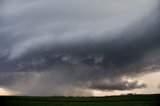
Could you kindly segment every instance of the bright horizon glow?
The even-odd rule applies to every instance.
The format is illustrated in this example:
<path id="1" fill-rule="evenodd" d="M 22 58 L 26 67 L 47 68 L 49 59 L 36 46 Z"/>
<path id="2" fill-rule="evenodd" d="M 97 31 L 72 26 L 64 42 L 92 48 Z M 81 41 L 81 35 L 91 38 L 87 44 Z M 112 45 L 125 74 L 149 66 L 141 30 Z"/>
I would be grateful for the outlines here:
<path id="1" fill-rule="evenodd" d="M 22 93 L 14 91 L 4 88 L 0 87 L 0 96 L 6 96 L 19 95 Z"/>
<path id="2" fill-rule="evenodd" d="M 5 96 L 9 95 L 13 95 L 13 93 L 3 88 L 0 88 L 0 95 L 4 95 Z"/>

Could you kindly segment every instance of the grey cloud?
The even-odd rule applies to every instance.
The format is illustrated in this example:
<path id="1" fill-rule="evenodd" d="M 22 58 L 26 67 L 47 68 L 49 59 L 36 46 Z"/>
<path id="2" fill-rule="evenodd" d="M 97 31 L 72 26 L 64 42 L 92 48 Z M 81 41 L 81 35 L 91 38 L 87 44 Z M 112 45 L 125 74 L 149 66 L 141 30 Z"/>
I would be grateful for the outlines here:
<path id="1" fill-rule="evenodd" d="M 47 86 L 46 82 L 49 81 L 49 85 L 55 86 L 55 92 L 49 91 L 47 94 L 51 93 L 56 94 L 58 87 L 65 86 L 66 89 L 67 87 L 66 83 L 74 89 L 82 84 L 84 88 L 104 90 L 128 90 L 146 87 L 145 83 L 139 85 L 137 81 L 132 82 L 113 80 L 122 78 L 124 76 L 129 76 L 138 75 L 141 73 L 153 72 L 155 70 L 142 70 L 142 69 L 151 65 L 158 64 L 160 63 L 159 57 L 160 43 L 160 33 L 159 29 L 160 25 L 159 15 L 159 3 L 155 0 L 137 1 L 139 0 L 133 1 L 121 0 L 122 2 L 110 0 L 109 1 L 101 0 L 102 1 L 94 0 L 79 1 L 71 0 L 67 1 L 63 0 L 62 1 L 56 0 L 45 0 L 47 1 L 37 0 L 33 1 L 15 0 L 11 2 L 7 0 L 3 0 L 1 13 L 0 14 L 0 22 L 2 21 L 0 28 L 0 70 L 1 74 L 0 77 L 1 81 L 0 85 L 12 85 L 20 86 L 21 90 L 27 94 L 31 94 L 34 93 L 33 87 L 23 90 L 24 82 L 20 80 L 28 80 L 29 74 L 18 75 L 19 72 L 26 73 L 34 72 L 39 73 L 47 73 L 49 74 L 41 78 L 37 83 L 37 88 L 40 88 L 40 91 L 34 94 L 46 95 L 41 93 L 42 91 Z M 106 84 L 100 81 L 107 78 L 114 83 Z M 93 84 L 90 86 L 84 84 L 89 81 Z M 41 87 L 40 87 L 41 83 L 45 84 Z M 18 90 L 18 87 L 12 87 Z M 53 76 L 56 79 L 52 79 Z"/>
<path id="2" fill-rule="evenodd" d="M 160 83 L 157 87 L 160 89 Z"/>
<path id="3" fill-rule="evenodd" d="M 26 95 L 45 96 L 90 96 L 88 95 L 92 96 L 92 93 L 86 89 L 83 89 L 75 85 L 77 84 L 64 75 L 66 75 L 66 73 L 59 73 L 55 71 L 52 70 L 54 70 L 53 68 L 50 72 L 49 70 L 46 72 L 18 72 L 10 73 L 5 75 L 3 74 L 5 77 L 6 78 L 8 78 L 8 80 L 13 80 L 12 81 L 12 82 L 10 81 L 9 84 L 5 84 L 1 85 L 0 86 L 5 88 L 9 88 L 15 91 L 20 91 L 18 92 L 22 95 Z M 55 70 L 62 71 L 58 69 L 57 69 Z M 9 77 L 6 77 L 7 75 Z M 17 79 L 12 79 L 15 78 Z M 70 82 L 72 81 L 72 83 Z"/>
<path id="4" fill-rule="evenodd" d="M 28 51 L 29 48 L 35 47 L 39 47 L 41 43 L 42 46 L 43 45 L 47 43 L 48 45 L 54 45 L 58 43 L 62 44 L 66 42 L 72 42 L 74 43 L 81 42 L 83 41 L 78 41 L 76 40 L 92 39 L 94 40 L 99 39 L 105 35 L 105 36 L 110 35 L 110 30 L 113 34 L 113 30 L 112 32 L 113 29 L 115 34 L 116 30 L 120 30 L 126 24 L 130 23 L 131 20 L 133 20 L 133 17 L 130 17 L 126 19 L 125 20 L 126 16 L 125 15 L 121 17 L 117 18 L 113 18 L 113 17 L 117 17 L 112 14 L 118 15 L 116 14 L 118 13 L 114 12 L 113 12 L 109 9 L 104 9 L 103 13 L 99 15 L 97 15 L 101 9 L 97 8 L 94 7 L 97 1 L 94 2 L 90 4 L 90 2 L 86 2 L 82 1 L 77 3 L 73 2 L 76 6 L 77 11 L 76 12 L 75 7 L 68 2 L 64 2 L 57 1 L 55 0 L 55 2 L 47 1 L 44 4 L 41 0 L 40 4 L 38 3 L 32 3 L 35 5 L 31 6 L 33 5 L 25 6 L 26 2 L 21 2 L 17 1 L 9 3 L 8 0 L 6 4 L 10 4 L 12 6 L 10 7 L 5 7 L 7 8 L 4 13 L 9 12 L 10 9 L 15 8 L 14 10 L 20 14 L 20 16 L 15 14 L 9 14 L 12 16 L 8 16 L 4 14 L 4 18 L 3 20 L 5 23 L 2 31 L 2 35 L 8 35 L 12 41 L 10 45 L 12 49 L 11 50 L 11 58 L 18 56 L 23 53 L 27 51 Z M 86 6 L 94 9 L 83 8 L 85 9 L 95 13 L 95 15 L 100 16 L 98 17 L 109 16 L 114 20 L 112 20 L 109 18 L 104 18 L 103 20 L 99 18 L 96 20 L 93 18 L 96 16 L 87 17 L 84 13 L 88 14 L 87 10 L 83 12 L 80 4 L 82 3 L 88 5 Z M 79 16 L 77 16 L 81 18 L 73 22 L 74 19 L 77 19 L 77 17 L 74 17 L 74 13 L 78 14 L 82 12 L 83 13 L 84 14 Z M 65 16 L 69 16 L 69 14 L 66 15 L 66 11 L 72 12 L 71 13 L 70 12 L 71 16 L 70 18 L 65 18 Z M 83 15 L 90 20 L 89 22 L 87 21 L 82 20 Z M 18 7 L 22 8 L 21 5 L 24 5 L 24 8 L 20 11 L 16 11 Z M 57 14 L 61 14 L 64 16 L 58 16 L 55 14 L 51 12 L 55 10 Z M 115 4 L 124 5 L 129 4 L 127 3 L 117 3 Z M 138 13 L 130 12 L 135 15 L 136 14 L 138 18 L 139 17 Z M 56 17 L 56 16 L 63 19 L 58 20 L 54 18 Z M 98 2 L 103 4 L 107 1 L 102 1 Z M 46 11 L 40 11 L 42 7 L 46 7 L 43 9 Z M 111 2 L 112 6 L 114 2 L 108 1 L 107 4 Z M 142 9 L 138 6 L 142 12 L 143 13 L 144 13 L 143 9 Z M 65 21 L 65 19 L 72 19 L 69 21 Z M 116 11 L 120 10 L 114 7 Z M 48 14 L 52 16 L 47 16 L 44 14 Z M 53 43 L 48 44 L 48 42 L 55 42 Z M 64 10 L 58 12 L 59 9 Z M 109 10 L 109 14 L 105 12 Z M 59 5 L 64 7 L 60 8 Z M 48 21 L 44 21 L 45 18 Z M 93 35 L 91 37 L 91 39 L 89 35 Z M 6 0 L 5 2 L 4 0 L 4 6 L 5 4 Z M 27 14 L 26 16 L 22 14 Z M 38 14 L 39 16 L 34 16 Z M 75 40 L 78 42 L 73 42 Z M 18 6 L 15 4 L 18 3 Z M 121 11 L 122 13 L 125 11 Z M 96 30 L 96 32 L 92 31 Z M 149 2 L 148 0 L 146 3 Z M 103 14 L 106 13 L 106 15 Z M 33 6 L 36 5 L 38 6 Z M 11 17 L 13 18 L 8 18 Z M 10 30 L 9 32 L 7 31 Z M 114 36 L 116 35 L 111 35 Z M 109 38 L 104 38 L 107 39 Z"/>
<path id="5" fill-rule="evenodd" d="M 92 89 L 101 90 L 120 90 L 121 91 L 126 90 L 130 90 L 144 88 L 148 86 L 144 83 L 142 84 L 138 84 L 138 81 L 129 82 L 127 81 L 121 81 L 115 80 L 117 81 L 112 80 L 112 81 L 103 82 L 105 81 L 100 82 L 96 82 L 90 83 L 92 84 L 88 86 Z"/>

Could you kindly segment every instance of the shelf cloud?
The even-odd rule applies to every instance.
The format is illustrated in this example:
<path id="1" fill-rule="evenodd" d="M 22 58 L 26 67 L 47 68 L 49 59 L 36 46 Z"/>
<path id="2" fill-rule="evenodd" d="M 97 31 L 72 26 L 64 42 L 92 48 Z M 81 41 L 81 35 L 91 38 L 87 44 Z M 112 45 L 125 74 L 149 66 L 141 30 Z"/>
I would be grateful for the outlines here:
<path id="1" fill-rule="evenodd" d="M 160 62 L 160 32 L 159 28 L 160 26 L 159 1 L 155 0 L 133 0 L 135 1 L 122 0 L 118 1 L 114 0 L 55 0 L 26 0 L 1 0 L 0 6 L 0 77 L 0 86 L 8 88 L 22 92 L 26 95 L 92 95 L 91 91 L 86 90 L 104 90 L 108 91 L 119 90 L 121 91 L 146 88 L 147 84 L 142 82 L 142 83 L 137 80 L 129 82 L 128 80 L 123 80 L 124 76 L 135 77 L 140 75 L 158 71 L 153 69 L 148 70 L 147 67 L 154 66 L 159 66 Z M 29 83 L 26 88 L 25 83 Z"/>

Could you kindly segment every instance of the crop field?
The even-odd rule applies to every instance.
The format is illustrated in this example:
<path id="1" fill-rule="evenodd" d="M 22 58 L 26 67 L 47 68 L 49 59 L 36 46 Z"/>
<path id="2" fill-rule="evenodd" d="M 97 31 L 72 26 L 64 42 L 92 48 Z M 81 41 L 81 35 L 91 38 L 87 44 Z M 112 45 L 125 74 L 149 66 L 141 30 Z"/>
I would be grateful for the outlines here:
<path id="1" fill-rule="evenodd" d="M 39 97 L 21 96 L 1 96 L 0 99 L 0 106 L 160 106 L 160 95 L 127 95 L 123 96 L 115 96 L 97 97 Z"/>

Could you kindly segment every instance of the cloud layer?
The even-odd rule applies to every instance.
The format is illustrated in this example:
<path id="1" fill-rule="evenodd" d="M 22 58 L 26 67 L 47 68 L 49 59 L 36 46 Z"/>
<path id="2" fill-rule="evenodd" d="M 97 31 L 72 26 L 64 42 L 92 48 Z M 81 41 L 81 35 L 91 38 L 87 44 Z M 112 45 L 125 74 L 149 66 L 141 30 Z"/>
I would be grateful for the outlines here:
<path id="1" fill-rule="evenodd" d="M 90 91 L 87 94 L 85 90 L 91 89 L 100 90 L 128 90 L 144 88 L 147 84 L 141 84 L 137 81 L 128 82 L 127 80 L 122 80 L 125 75 L 131 77 L 136 76 L 142 73 L 154 72 L 156 70 L 142 70 L 146 67 L 160 63 L 159 53 L 160 47 L 160 33 L 159 29 L 160 25 L 159 15 L 159 2 L 155 0 L 137 0 L 131 1 L 123 0 L 119 1 L 111 0 L 80 0 L 82 1 L 72 0 L 67 1 L 63 0 L 45 0 L 47 1 L 37 0 L 33 1 L 29 0 L 15 0 L 11 1 L 7 0 L 1 0 L 0 21 L 1 23 L 0 28 L 0 85 L 9 87 L 21 91 L 25 94 L 30 95 L 77 95 L 83 94 L 84 95 L 91 95 Z M 65 92 L 65 90 L 58 91 L 59 88 L 70 89 Z M 24 88 L 26 82 L 28 82 L 28 87 Z M 74 93 L 72 92 L 81 92 L 79 93 Z M 47 90 L 51 88 L 53 90 Z"/>

